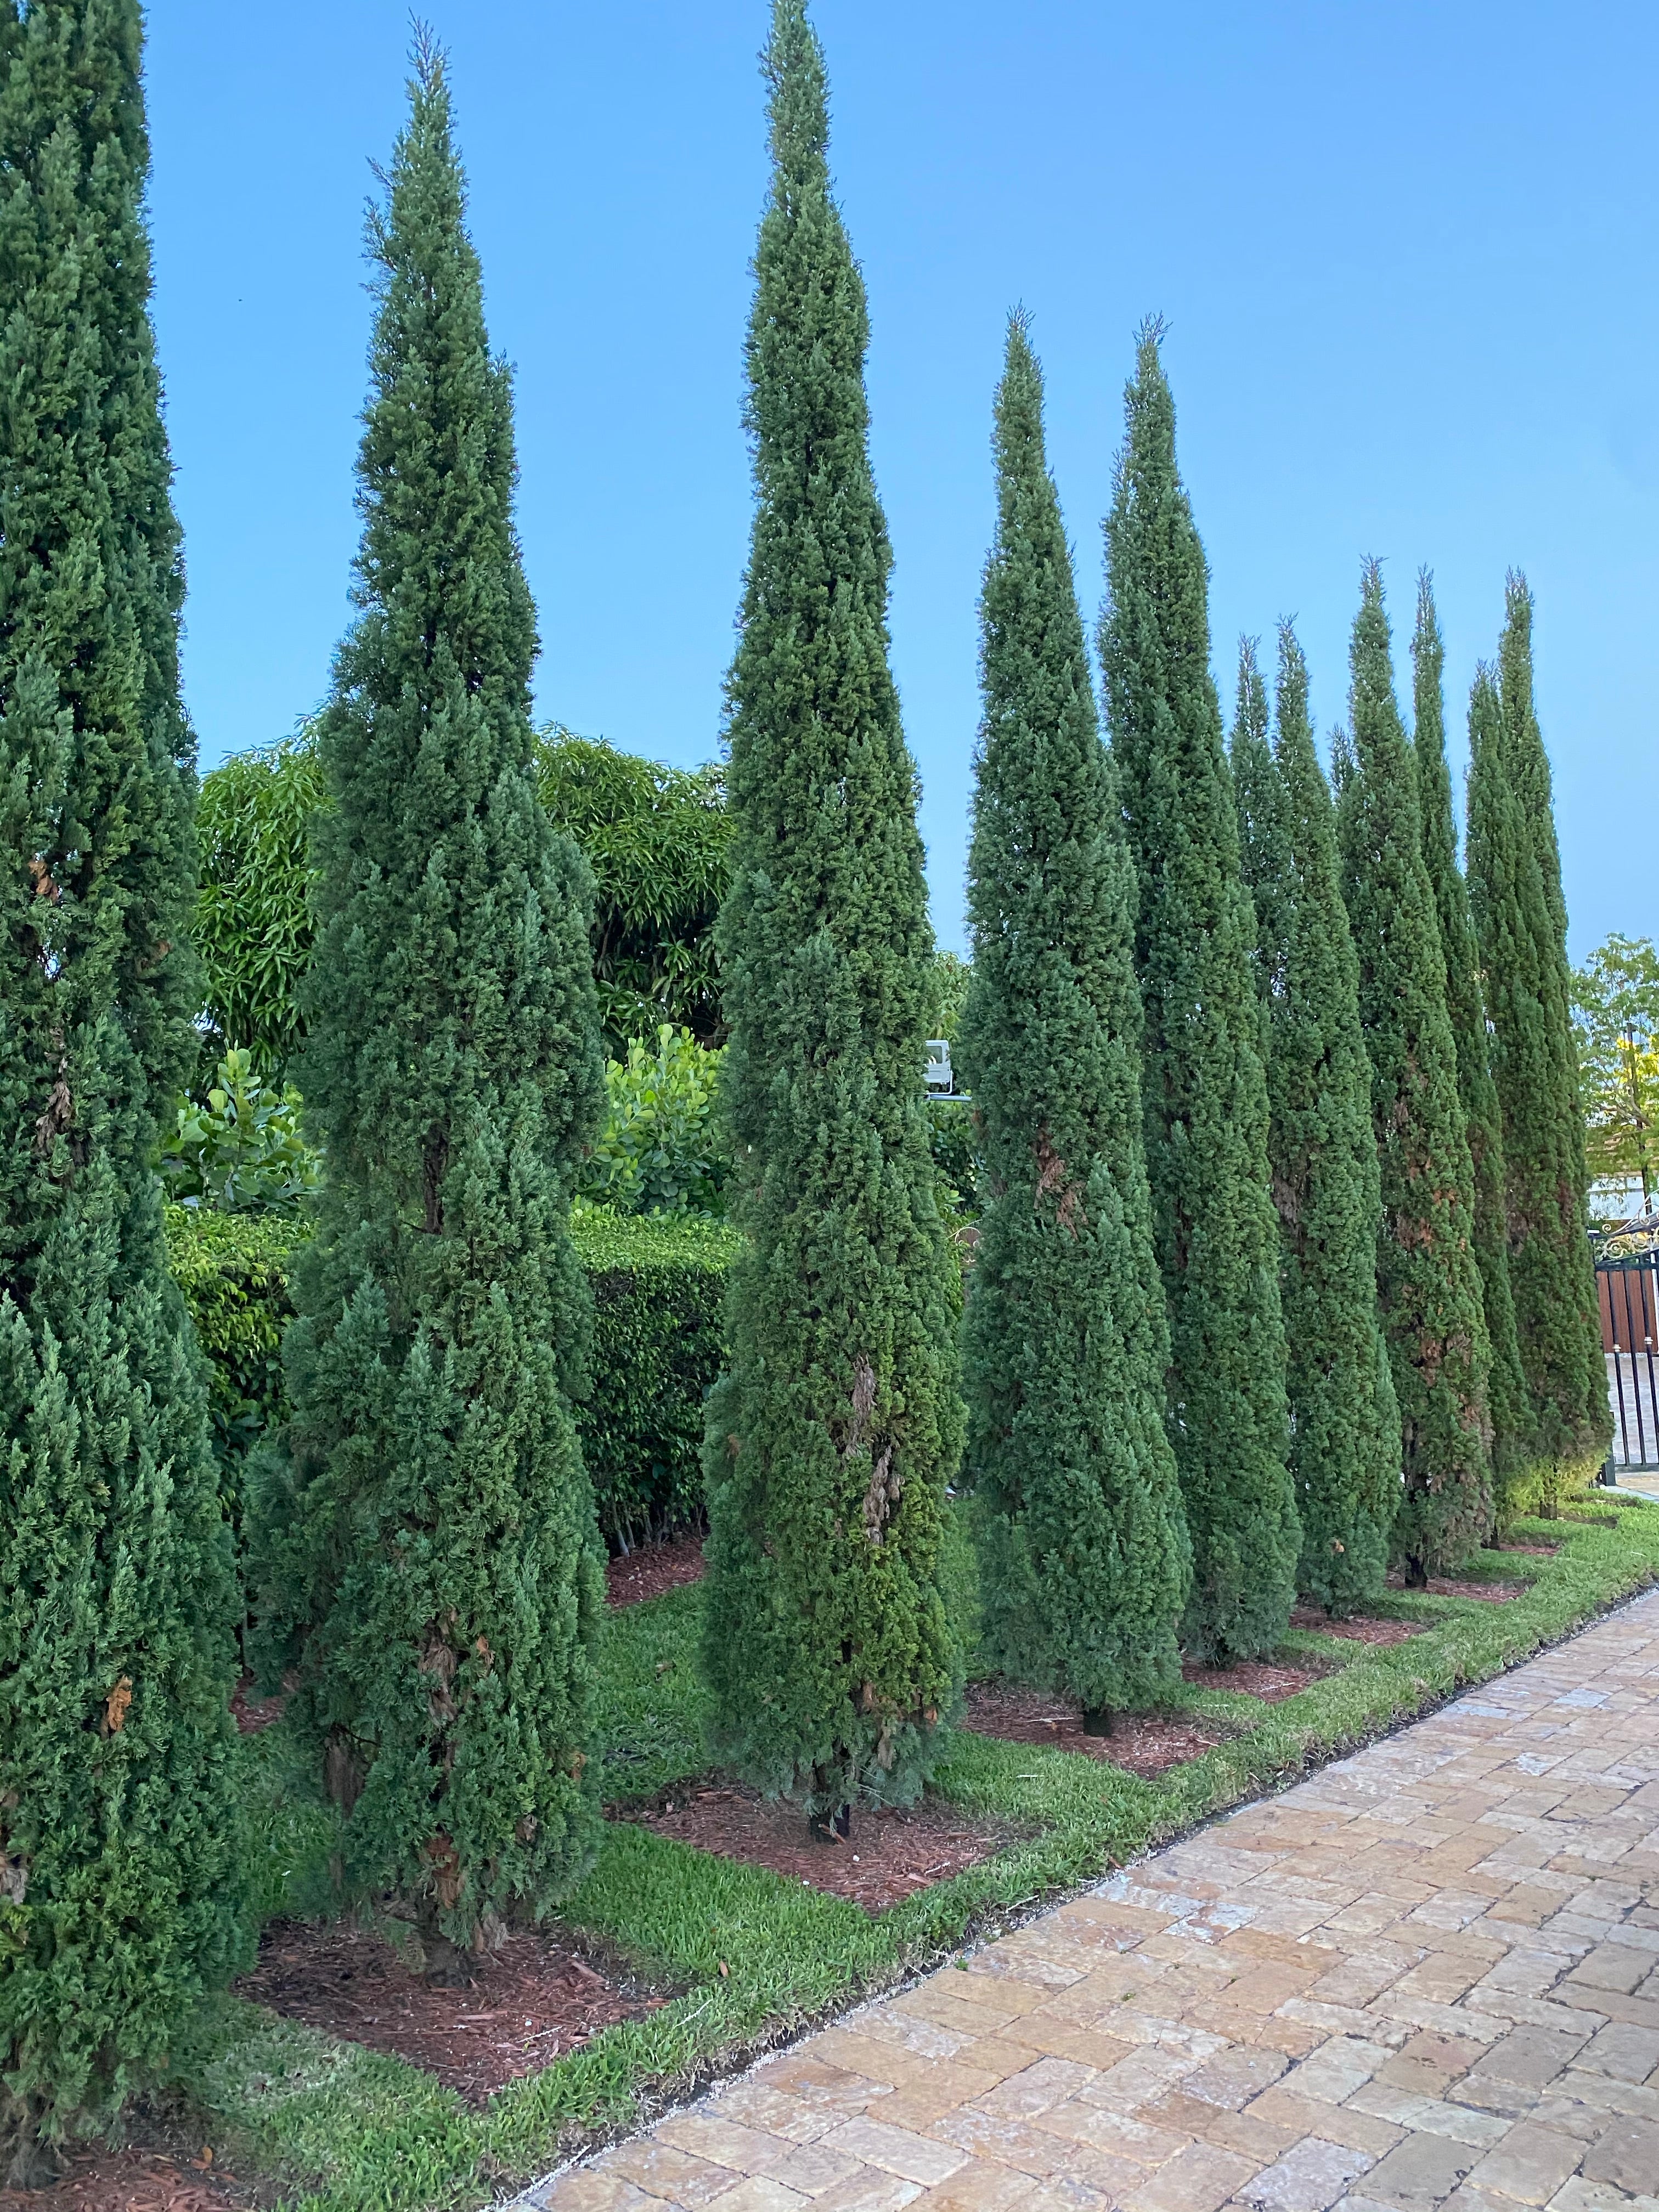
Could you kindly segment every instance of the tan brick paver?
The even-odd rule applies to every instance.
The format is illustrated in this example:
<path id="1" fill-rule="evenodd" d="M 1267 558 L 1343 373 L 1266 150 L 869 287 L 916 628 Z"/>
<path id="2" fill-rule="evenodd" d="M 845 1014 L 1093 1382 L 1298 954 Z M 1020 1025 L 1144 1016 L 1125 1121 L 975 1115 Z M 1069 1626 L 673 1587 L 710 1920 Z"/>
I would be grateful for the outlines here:
<path id="1" fill-rule="evenodd" d="M 1390 1738 L 1138 1865 L 906 1992 L 866 2007 L 624 2144 L 525 2192 L 517 2212 L 1659 2212 L 1659 1594 Z"/>

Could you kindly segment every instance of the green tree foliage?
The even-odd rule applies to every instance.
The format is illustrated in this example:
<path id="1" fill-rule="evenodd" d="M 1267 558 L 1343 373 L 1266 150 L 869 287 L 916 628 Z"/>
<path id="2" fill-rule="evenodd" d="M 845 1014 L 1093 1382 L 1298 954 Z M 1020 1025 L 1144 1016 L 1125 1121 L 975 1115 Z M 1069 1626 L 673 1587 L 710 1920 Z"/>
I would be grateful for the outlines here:
<path id="1" fill-rule="evenodd" d="M 1206 1657 L 1255 1656 L 1278 1644 L 1292 1602 L 1300 1534 L 1286 1457 L 1285 1352 L 1278 1285 L 1279 1231 L 1268 1189 L 1268 1107 L 1253 966 L 1255 922 L 1241 872 L 1237 822 L 1209 656 L 1206 565 L 1176 462 L 1174 409 L 1154 324 L 1141 331 L 1113 509 L 1107 521 L 1108 593 L 1099 632 L 1109 726 L 1139 890 L 1136 955 L 1145 1010 L 1143 1091 L 1155 1240 L 1169 1300 L 1172 1354 L 1166 1408 L 1191 1537 L 1194 1573 L 1186 1636 Z"/>
<path id="2" fill-rule="evenodd" d="M 137 0 L 10 0 L 0 9 L 0 2181 L 35 2179 L 44 2142 L 103 2120 L 165 2053 L 175 2027 L 237 1962 L 241 1942 L 231 1691 L 235 1595 L 195 1347 L 165 1260 L 157 1126 L 192 1060 L 193 747 L 179 700 L 176 633 L 184 585 L 149 312 L 149 258 L 142 204 L 148 165 Z"/>
<path id="3" fill-rule="evenodd" d="M 1531 1413 L 1519 1352 L 1509 1274 L 1502 1120 L 1492 1068 L 1483 979 L 1467 885 L 1459 866 L 1451 781 L 1445 745 L 1443 681 L 1444 653 L 1428 571 L 1420 573 L 1413 645 L 1415 754 L 1425 860 L 1432 888 L 1446 974 L 1447 1007 L 1457 1057 L 1458 1084 L 1473 1172 L 1474 1236 L 1491 1352 L 1489 1403 L 1492 1431 L 1491 1462 L 1500 1518 L 1507 1519 L 1518 1504 L 1531 1457 Z"/>
<path id="4" fill-rule="evenodd" d="M 1534 708 L 1531 648 L 1532 599 L 1523 578 L 1510 575 L 1494 709 L 1490 674 L 1478 680 L 1471 707 L 1472 764 L 1469 800 L 1469 887 L 1485 968 L 1495 1079 L 1504 1125 L 1510 1272 L 1522 1364 L 1529 1393 L 1547 1497 L 1588 1473 L 1606 1451 L 1611 1420 L 1588 1227 L 1584 1127 L 1571 1023 L 1565 910 L 1553 822 L 1550 772 Z"/>
<path id="5" fill-rule="evenodd" d="M 1491 1358 L 1474 1237 L 1473 1182 L 1434 894 L 1425 861 L 1415 763 L 1397 706 L 1380 568 L 1366 562 L 1351 648 L 1352 756 L 1339 775 L 1339 832 L 1347 911 L 1358 962 L 1360 1018 L 1372 1070 L 1373 1121 L 1380 1158 L 1382 1213 L 1377 1250 L 1378 1291 L 1402 1423 L 1405 1494 L 1395 1527 L 1395 1547 L 1413 1583 L 1462 1561 L 1491 1528 L 1489 1381 Z"/>
<path id="6" fill-rule="evenodd" d="M 310 727 L 276 744 L 228 758 L 204 777 L 197 811 L 202 864 L 195 932 L 203 964 L 208 1035 L 204 1055 L 210 1068 L 234 1048 L 248 1050 L 260 1075 L 279 1084 L 304 1035 L 300 996 L 313 945 L 308 844 L 310 820 L 325 797 L 324 772 Z"/>
<path id="7" fill-rule="evenodd" d="M 725 805 L 724 773 L 718 765 L 690 771 L 664 766 L 550 725 L 537 741 L 541 796 L 552 820 L 576 838 L 596 879 L 592 932 L 595 973 L 608 1049 L 622 1059 L 635 1038 L 649 1046 L 664 1021 L 690 1029 L 702 1043 L 718 1042 L 724 1036 L 713 931 L 729 874 L 732 825 Z"/>
<path id="8" fill-rule="evenodd" d="M 1152 1237 L 1139 1083 L 1139 1001 L 1133 967 L 1133 880 L 1110 763 L 1101 742 L 1068 547 L 1044 452 L 1042 376 L 1021 319 L 1014 318 L 995 408 L 999 528 L 981 590 L 981 728 L 968 884 L 974 972 L 957 1048 L 974 1097 L 988 1192 L 965 1313 L 966 1468 L 975 1492 L 981 1571 L 981 1654 L 1002 1672 L 1077 1696 L 1097 1727 L 1115 1710 L 1154 1705 L 1179 1680 L 1178 1626 L 1188 1589 L 1189 1554 L 1173 1456 L 1162 1420 L 1168 1326 Z"/>
<path id="9" fill-rule="evenodd" d="M 700 1046 L 688 1030 L 663 1024 L 652 1051 L 636 1039 L 629 1043 L 624 1060 L 609 1062 L 605 1070 L 606 1111 L 603 1127 L 580 1171 L 577 1194 L 592 1204 L 623 1214 L 719 1216 L 725 1211 L 724 1190 L 732 1167 L 725 1128 L 716 1104 L 721 1054 Z"/>
<path id="10" fill-rule="evenodd" d="M 593 1505 L 568 1396 L 579 1378 L 592 1310 L 568 1242 L 568 1197 L 575 1163 L 598 1119 L 601 1070 L 586 933 L 589 872 L 538 800 L 528 684 L 537 640 L 510 512 L 515 477 L 509 374 L 489 352 L 442 58 L 419 42 L 410 114 L 368 237 L 380 274 L 371 388 L 360 456 L 359 617 L 342 647 L 318 738 L 331 801 L 317 821 L 317 938 L 301 1084 L 325 1154 L 317 1232 L 296 1269 L 286 1460 L 270 1470 L 259 1540 L 267 1577 L 265 1668 L 299 1668 L 292 1712 L 344 1808 L 352 1875 L 414 1903 L 434 1972 L 463 1972 L 458 1952 L 490 1948 L 511 1916 L 538 1916 L 570 1888 L 592 1850 L 595 1806 L 587 1754 L 592 1652 L 602 1600 Z"/>
<path id="11" fill-rule="evenodd" d="M 1339 1617 L 1352 1613 L 1382 1590 L 1401 1491 L 1401 1439 L 1399 1411 L 1376 1310 L 1376 1239 L 1381 1214 L 1380 1172 L 1371 1121 L 1370 1073 L 1359 1019 L 1358 967 L 1341 895 L 1334 813 L 1311 732 L 1305 659 L 1289 625 L 1279 632 L 1275 748 L 1268 749 L 1265 688 L 1249 641 L 1241 652 L 1239 709 L 1231 748 L 1246 878 L 1256 905 L 1260 978 L 1267 1016 L 1272 1188 L 1279 1220 L 1291 1431 L 1290 1461 L 1303 1536 L 1298 1587 Z"/>
<path id="12" fill-rule="evenodd" d="M 1614 935 L 1610 936 L 1572 979 L 1572 1000 L 1577 1034 L 1580 1081 L 1585 1103 L 1588 1165 L 1597 1177 L 1640 1179 L 1644 1211 L 1651 1211 L 1659 1176 L 1659 957 L 1650 939 Z"/>
<path id="13" fill-rule="evenodd" d="M 800 0 L 775 0 L 764 69 L 770 88 L 772 191 L 761 228 L 746 365 L 757 501 L 729 696 L 734 871 L 719 934 L 731 1040 L 724 1073 L 738 1158 L 735 1214 L 749 1242 L 731 1277 L 728 1370 L 710 1400 L 706 1466 L 712 1520 L 703 1647 L 714 1744 L 756 1785 L 792 1796 L 819 1820 L 858 1799 L 913 1797 L 939 1751 L 938 1727 L 957 1695 L 960 1658 L 940 1589 L 944 1494 L 961 1449 L 956 1368 L 956 1265 L 936 1204 L 923 1084 L 924 1044 L 937 1005 L 911 762 L 888 661 L 889 538 L 868 463 L 864 289 L 829 185 L 823 58 Z"/>
<path id="14" fill-rule="evenodd" d="M 321 1167 L 318 1154 L 302 1138 L 301 1095 L 292 1084 L 280 1090 L 259 1081 L 251 1052 L 233 1048 L 218 1065 L 216 1081 L 202 1102 L 188 1098 L 177 1109 L 173 1129 L 161 1139 L 161 1169 L 169 1200 L 187 1206 L 206 1206 L 227 1212 L 260 1210 L 295 1211 L 317 1188 Z"/>

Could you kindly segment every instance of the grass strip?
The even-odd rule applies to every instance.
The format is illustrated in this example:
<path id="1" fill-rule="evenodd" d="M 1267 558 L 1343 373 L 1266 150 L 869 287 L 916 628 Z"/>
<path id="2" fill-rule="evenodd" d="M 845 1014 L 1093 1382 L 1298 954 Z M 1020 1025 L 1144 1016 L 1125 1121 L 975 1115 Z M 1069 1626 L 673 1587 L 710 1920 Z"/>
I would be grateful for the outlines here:
<path id="1" fill-rule="evenodd" d="M 1392 1593 L 1372 1611 L 1420 1624 L 1423 1632 L 1387 1647 L 1300 1632 L 1285 1644 L 1334 1668 L 1279 1705 L 1188 1686 L 1178 1702 L 1239 1732 L 1154 1783 L 1068 1753 L 954 1731 L 936 1786 L 959 1806 L 1020 1826 L 1029 1838 L 872 1919 L 855 1906 L 617 1820 L 563 1919 L 611 1942 L 681 1995 L 659 2011 L 612 2028 L 474 2111 L 418 2069 L 225 1997 L 204 2008 L 171 2074 L 235 2171 L 283 2190 L 295 2212 L 467 2212 L 552 2165 L 584 2137 L 619 2131 L 746 2056 L 949 1956 L 967 1942 L 1355 1747 L 1512 1666 L 1659 1577 L 1659 1509 L 1601 1492 L 1585 1504 L 1613 1521 L 1524 1522 L 1516 1534 L 1562 1545 L 1553 1558 L 1486 1553 L 1466 1574 L 1527 1584 L 1507 1603 Z M 704 1766 L 695 1653 L 700 1593 L 686 1589 L 613 1617 L 605 1671 L 606 1790 L 613 1802 L 647 1797 Z M 280 1724 L 248 1745 L 262 1809 L 255 1881 L 266 1912 L 322 1913 L 338 1832 L 285 1751 Z"/>

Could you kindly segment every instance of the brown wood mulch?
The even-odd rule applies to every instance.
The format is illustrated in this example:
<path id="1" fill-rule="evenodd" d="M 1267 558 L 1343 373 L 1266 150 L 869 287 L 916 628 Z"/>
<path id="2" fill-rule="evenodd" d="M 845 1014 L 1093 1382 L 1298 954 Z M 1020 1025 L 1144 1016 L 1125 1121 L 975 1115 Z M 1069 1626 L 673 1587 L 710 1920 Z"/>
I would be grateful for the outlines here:
<path id="1" fill-rule="evenodd" d="M 242 2199 L 228 2192 L 214 2167 L 210 2146 L 204 2146 L 205 2159 L 188 2160 L 155 2150 L 134 2148 L 88 2149 L 65 2157 L 59 2179 L 27 2191 L 0 2188 L 0 2212 L 222 2212 Z"/>
<path id="2" fill-rule="evenodd" d="M 258 1963 L 236 1984 L 236 1994 L 338 2039 L 398 2057 L 427 2071 L 477 2107 L 506 2083 L 541 2069 L 606 2027 L 659 2007 L 667 1999 L 626 1986 L 627 1977 L 600 1971 L 587 1954 L 550 1930 L 514 1930 L 497 1953 L 478 1960 L 471 1986 L 446 1988 L 410 1972 L 386 1936 L 348 1923 L 313 1923 L 277 1920 L 262 1934 Z"/>
<path id="3" fill-rule="evenodd" d="M 1380 1646 L 1395 1645 L 1425 1631 L 1425 1623 L 1362 1616 L 1334 1620 L 1314 1606 L 1298 1606 L 1290 1616 L 1292 1628 Z"/>
<path id="4" fill-rule="evenodd" d="M 281 1718 L 287 1698 L 282 1692 L 264 1698 L 258 1695 L 253 1677 L 245 1674 L 239 1681 L 231 1698 L 231 1710 L 240 1732 L 245 1735 L 258 1734 Z"/>
<path id="5" fill-rule="evenodd" d="M 703 1538 L 698 1534 L 689 1534 L 658 1543 L 649 1544 L 610 1559 L 607 1565 L 608 1603 L 615 1608 L 647 1601 L 700 1581 L 704 1575 Z"/>
<path id="6" fill-rule="evenodd" d="M 612 1815 L 703 1850 L 799 1880 L 808 1886 L 877 1913 L 986 1859 L 1016 1839 L 1016 1830 L 969 1815 L 945 1801 L 928 1796 L 905 1810 L 861 1807 L 854 1813 L 850 1839 L 817 1840 L 797 1806 L 768 1802 L 737 1784 L 708 1778 L 668 1789 L 652 1804 L 629 1807 Z"/>
<path id="7" fill-rule="evenodd" d="M 1117 1714 L 1110 1735 L 1089 1735 L 1083 1729 L 1083 1709 L 1078 1701 L 998 1679 L 970 1684 L 961 1724 L 976 1734 L 1006 1741 L 1039 1745 L 1085 1755 L 1149 1778 L 1200 1756 L 1226 1739 L 1229 1730 L 1218 1723 L 1192 1716 L 1167 1713 Z"/>
<path id="8" fill-rule="evenodd" d="M 1245 1661 L 1224 1667 L 1188 1661 L 1182 1665 L 1183 1680 L 1194 1686 L 1251 1696 L 1269 1703 L 1279 1702 L 1293 1696 L 1333 1670 L 1333 1662 L 1300 1656 L 1293 1661 Z"/>
<path id="9" fill-rule="evenodd" d="M 1469 1599 L 1494 1603 L 1506 1603 L 1526 1595 L 1527 1584 L 1503 1580 L 1465 1579 L 1431 1576 L 1428 1580 L 1425 1592 L 1417 1590 L 1414 1594 Z M 1391 1571 L 1387 1579 L 1389 1589 L 1403 1590 L 1407 1588 L 1401 1571 Z"/>

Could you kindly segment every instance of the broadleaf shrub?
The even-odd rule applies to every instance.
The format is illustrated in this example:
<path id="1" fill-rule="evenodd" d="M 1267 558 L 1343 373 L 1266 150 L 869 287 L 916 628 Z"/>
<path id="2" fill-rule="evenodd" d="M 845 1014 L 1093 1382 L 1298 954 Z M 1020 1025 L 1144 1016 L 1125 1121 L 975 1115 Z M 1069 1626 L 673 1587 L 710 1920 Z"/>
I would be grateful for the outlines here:
<path id="1" fill-rule="evenodd" d="M 715 1107 L 720 1054 L 700 1045 L 688 1029 L 665 1023 L 657 1030 L 654 1050 L 636 1038 L 628 1043 L 626 1059 L 606 1065 L 606 1120 L 581 1170 L 579 1196 L 605 1208 L 626 1215 L 718 1216 L 724 1212 L 726 1184 L 732 1167 L 726 1139 Z"/>
<path id="2" fill-rule="evenodd" d="M 291 1083 L 279 1090 L 260 1081 L 253 1054 L 246 1048 L 231 1048 L 217 1065 L 216 1081 L 202 1101 L 188 1098 L 178 1109 L 175 1127 L 161 1143 L 161 1167 L 167 1196 L 184 1206 L 210 1207 L 227 1213 L 275 1210 L 293 1212 L 319 1184 L 321 1158 L 301 1137 L 301 1095 Z"/>
<path id="3" fill-rule="evenodd" d="M 615 1550 L 702 1524 L 703 1507 L 700 1466 L 704 1399 L 722 1364 L 721 1310 L 724 1275 L 740 1240 L 720 1222 L 629 1218 L 591 1208 L 572 1227 L 576 1255 L 589 1279 L 595 1307 L 590 1396 L 575 1409 L 605 1540 Z M 292 1314 L 287 1271 L 308 1228 L 301 1219 L 275 1213 L 226 1214 L 173 1206 L 167 1210 L 168 1259 L 191 1311 L 209 1367 L 214 1438 L 228 1512 L 240 1530 L 245 1455 L 283 1408 L 282 1333 Z"/>

